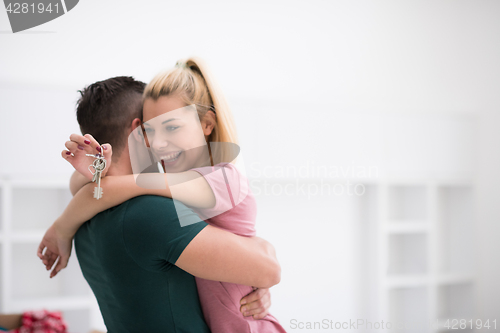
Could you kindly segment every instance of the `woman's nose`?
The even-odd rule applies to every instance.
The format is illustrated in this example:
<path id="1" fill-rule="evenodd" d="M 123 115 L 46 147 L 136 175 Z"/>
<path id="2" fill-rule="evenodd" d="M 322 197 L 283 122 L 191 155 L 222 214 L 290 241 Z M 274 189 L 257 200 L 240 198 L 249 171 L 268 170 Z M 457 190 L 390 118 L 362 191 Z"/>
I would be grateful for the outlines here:
<path id="1" fill-rule="evenodd" d="M 155 140 L 149 141 L 152 143 L 152 147 L 154 150 L 155 151 L 159 153 L 166 151 L 167 148 L 169 144 L 170 143 L 166 140 L 161 138 L 155 138 Z"/>

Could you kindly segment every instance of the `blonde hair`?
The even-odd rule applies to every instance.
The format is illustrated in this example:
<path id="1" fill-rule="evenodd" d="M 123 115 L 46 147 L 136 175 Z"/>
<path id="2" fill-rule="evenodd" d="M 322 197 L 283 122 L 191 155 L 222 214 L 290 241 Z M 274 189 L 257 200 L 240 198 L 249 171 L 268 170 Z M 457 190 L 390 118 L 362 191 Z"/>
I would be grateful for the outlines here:
<path id="1" fill-rule="evenodd" d="M 197 110 L 200 122 L 209 110 L 215 111 L 215 126 L 207 140 L 209 142 L 223 142 L 232 143 L 236 145 L 224 144 L 210 146 L 212 157 L 214 161 L 225 162 L 233 162 L 235 155 L 232 146 L 236 146 L 239 150 L 235 124 L 230 108 L 220 88 L 216 83 L 213 76 L 205 62 L 201 59 L 197 57 L 191 57 L 184 60 L 179 60 L 174 68 L 156 75 L 150 83 L 145 88 L 143 96 L 143 100 L 150 98 L 156 100 L 163 96 L 179 96 L 187 106 L 195 103 Z"/>

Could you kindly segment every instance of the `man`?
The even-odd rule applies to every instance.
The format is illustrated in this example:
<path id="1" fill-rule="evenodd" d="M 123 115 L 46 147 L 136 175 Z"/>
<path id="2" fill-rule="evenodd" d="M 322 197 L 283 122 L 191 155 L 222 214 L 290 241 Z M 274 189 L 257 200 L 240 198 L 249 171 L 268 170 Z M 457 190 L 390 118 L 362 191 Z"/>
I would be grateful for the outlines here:
<path id="1" fill-rule="evenodd" d="M 75 247 L 82 271 L 97 298 L 108 332 L 208 332 L 199 303 L 194 276 L 209 279 L 250 285 L 262 288 L 244 298 L 247 314 L 255 314 L 257 318 L 265 316 L 270 304 L 267 289 L 280 281 L 280 268 L 271 245 L 258 237 L 241 237 L 208 225 L 186 207 L 182 211 L 168 198 L 148 195 L 134 198 L 95 216 L 78 230 L 75 237 Z M 140 122 L 139 117 L 142 105 L 142 92 L 145 85 L 128 77 L 117 77 L 93 84 L 82 91 L 77 110 L 77 116 L 82 133 L 93 133 L 83 136 L 73 135 L 65 145 L 75 156 L 64 155 L 80 173 L 74 172 L 71 191 L 74 195 L 91 198 L 94 185 L 88 184 L 79 189 L 87 181 L 83 174 L 89 164 L 85 154 L 89 149 L 109 156 L 113 147 L 112 163 L 107 175 L 124 175 L 132 173 L 127 138 Z M 66 266 L 70 251 L 49 242 L 57 228 L 55 224 L 47 232 L 39 248 L 39 255 L 50 270 L 57 256 L 61 255 L 53 271 L 52 276 Z M 184 218 L 193 219 L 194 223 L 181 227 L 176 214 L 183 214 Z M 112 145 L 101 145 L 108 150 L 100 151 L 99 142 L 107 142 Z M 40 252 L 46 245 L 47 249 L 45 258 Z"/>

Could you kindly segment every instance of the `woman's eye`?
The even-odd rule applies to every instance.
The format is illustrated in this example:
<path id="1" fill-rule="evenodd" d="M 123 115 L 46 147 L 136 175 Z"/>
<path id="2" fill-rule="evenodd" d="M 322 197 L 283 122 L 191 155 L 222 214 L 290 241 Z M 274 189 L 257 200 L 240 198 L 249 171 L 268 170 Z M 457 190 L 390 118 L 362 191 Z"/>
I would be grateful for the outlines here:
<path id="1" fill-rule="evenodd" d="M 173 131 L 177 129 L 178 128 L 180 127 L 178 126 L 168 126 L 166 129 L 169 131 Z"/>
<path id="2" fill-rule="evenodd" d="M 151 132 L 152 130 L 153 129 L 147 128 L 145 128 L 145 132 Z"/>

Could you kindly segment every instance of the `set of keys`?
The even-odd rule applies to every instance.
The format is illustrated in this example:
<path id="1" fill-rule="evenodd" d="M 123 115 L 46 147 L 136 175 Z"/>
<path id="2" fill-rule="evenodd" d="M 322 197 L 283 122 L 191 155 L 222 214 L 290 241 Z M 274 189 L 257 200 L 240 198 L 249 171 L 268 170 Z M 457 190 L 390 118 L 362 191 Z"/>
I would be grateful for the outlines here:
<path id="1" fill-rule="evenodd" d="M 93 163 L 93 164 L 88 167 L 90 172 L 93 174 L 92 182 L 96 182 L 97 186 L 94 190 L 94 195 L 93 197 L 97 199 L 97 200 L 101 198 L 103 194 L 103 190 L 100 186 L 101 176 L 102 171 L 106 168 L 106 160 L 103 155 L 99 154 L 93 155 L 95 154 L 86 154 L 86 156 L 96 157 Z M 94 170 L 94 172 L 93 173 L 91 169 L 90 171 L 91 166 Z"/>

